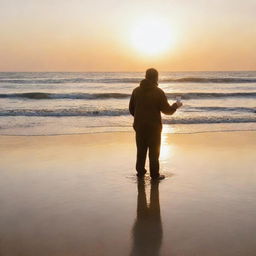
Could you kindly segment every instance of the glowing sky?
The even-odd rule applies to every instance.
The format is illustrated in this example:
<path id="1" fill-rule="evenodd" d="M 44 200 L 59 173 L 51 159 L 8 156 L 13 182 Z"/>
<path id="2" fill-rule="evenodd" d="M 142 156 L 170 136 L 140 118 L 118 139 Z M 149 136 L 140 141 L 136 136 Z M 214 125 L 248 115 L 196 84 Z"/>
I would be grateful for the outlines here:
<path id="1" fill-rule="evenodd" d="M 89 0 L 0 0 L 0 71 L 140 71 L 150 66 L 154 66 L 160 70 L 173 71 L 181 70 L 185 71 L 200 70 L 256 70 L 256 21 L 255 17 L 256 9 L 256 0 L 178 0 L 174 1 L 168 0 L 141 1 L 135 0 Z M 137 27 L 145 18 L 155 20 L 164 20 L 164 29 L 170 29 L 170 46 L 158 54 L 148 55 L 134 44 L 134 35 L 138 34 Z M 157 41 L 154 37 L 153 42 Z"/>

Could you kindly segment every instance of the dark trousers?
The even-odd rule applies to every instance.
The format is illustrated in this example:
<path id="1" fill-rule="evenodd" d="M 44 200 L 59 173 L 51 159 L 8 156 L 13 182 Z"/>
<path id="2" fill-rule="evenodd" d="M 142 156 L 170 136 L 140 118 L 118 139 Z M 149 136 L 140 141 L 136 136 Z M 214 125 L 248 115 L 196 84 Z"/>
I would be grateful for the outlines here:
<path id="1" fill-rule="evenodd" d="M 155 178 L 159 176 L 159 160 L 161 141 L 161 130 L 159 129 L 145 129 L 142 131 L 136 131 L 136 135 L 137 155 L 136 168 L 138 176 L 142 176 L 146 173 L 145 166 L 147 151 L 149 151 L 149 156 L 150 176 L 154 178 Z"/>

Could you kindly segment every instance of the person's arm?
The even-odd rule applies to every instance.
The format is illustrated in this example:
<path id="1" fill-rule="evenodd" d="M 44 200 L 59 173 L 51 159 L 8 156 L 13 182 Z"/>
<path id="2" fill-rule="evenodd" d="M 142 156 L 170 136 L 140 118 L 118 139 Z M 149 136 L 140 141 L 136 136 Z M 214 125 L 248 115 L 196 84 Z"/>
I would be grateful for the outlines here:
<path id="1" fill-rule="evenodd" d="M 179 107 L 177 103 L 173 103 L 172 105 L 169 104 L 166 96 L 164 92 L 161 93 L 160 110 L 161 112 L 167 115 L 171 115 L 175 113 L 175 112 Z"/>
<path id="2" fill-rule="evenodd" d="M 135 108 L 135 107 L 134 92 L 133 90 L 130 100 L 129 105 L 129 111 L 132 116 L 134 116 Z"/>

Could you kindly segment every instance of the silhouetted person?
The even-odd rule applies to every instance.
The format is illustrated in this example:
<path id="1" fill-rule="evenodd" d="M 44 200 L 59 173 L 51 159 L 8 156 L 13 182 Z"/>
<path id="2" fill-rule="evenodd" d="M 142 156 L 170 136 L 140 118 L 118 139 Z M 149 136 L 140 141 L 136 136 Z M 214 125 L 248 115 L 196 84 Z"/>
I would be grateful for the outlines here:
<path id="1" fill-rule="evenodd" d="M 132 249 L 131 256 L 158 256 L 161 246 L 163 233 L 162 231 L 162 227 L 160 210 L 159 197 L 159 193 L 158 189 L 159 181 L 151 181 L 150 200 L 149 206 L 147 205 L 145 189 L 145 184 L 143 179 L 138 179 L 138 186 L 137 209 L 137 215 L 132 232 L 133 240 L 133 245 Z"/>
<path id="2" fill-rule="evenodd" d="M 161 140 L 162 123 L 161 116 L 161 112 L 168 115 L 172 115 L 178 108 L 182 106 L 182 103 L 178 101 L 170 106 L 169 104 L 166 95 L 158 86 L 158 71 L 152 68 L 147 70 L 145 78 L 140 82 L 140 86 L 136 87 L 133 91 L 130 99 L 129 108 L 130 114 L 134 116 L 134 121 L 133 126 L 136 132 L 137 158 L 136 165 L 137 175 L 139 178 L 143 178 L 146 172 L 145 165 L 147 150 L 149 150 L 150 174 L 151 178 L 156 179 L 161 179 L 165 176 L 159 174 L 159 159 Z"/>

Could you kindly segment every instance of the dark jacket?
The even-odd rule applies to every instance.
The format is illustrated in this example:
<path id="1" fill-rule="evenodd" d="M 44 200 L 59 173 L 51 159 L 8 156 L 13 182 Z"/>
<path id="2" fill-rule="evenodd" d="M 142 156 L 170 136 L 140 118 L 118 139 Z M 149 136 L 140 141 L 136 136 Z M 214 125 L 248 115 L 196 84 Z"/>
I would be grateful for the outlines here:
<path id="1" fill-rule="evenodd" d="M 129 108 L 130 114 L 134 116 L 134 121 L 133 126 L 136 131 L 148 129 L 152 128 L 155 129 L 162 129 L 161 112 L 168 115 L 172 115 L 177 109 L 177 104 L 169 105 L 167 98 L 164 92 L 158 87 L 157 83 L 155 83 L 150 80 L 145 79 L 141 81 L 140 86 L 136 87 L 133 91 L 130 99 Z"/>

